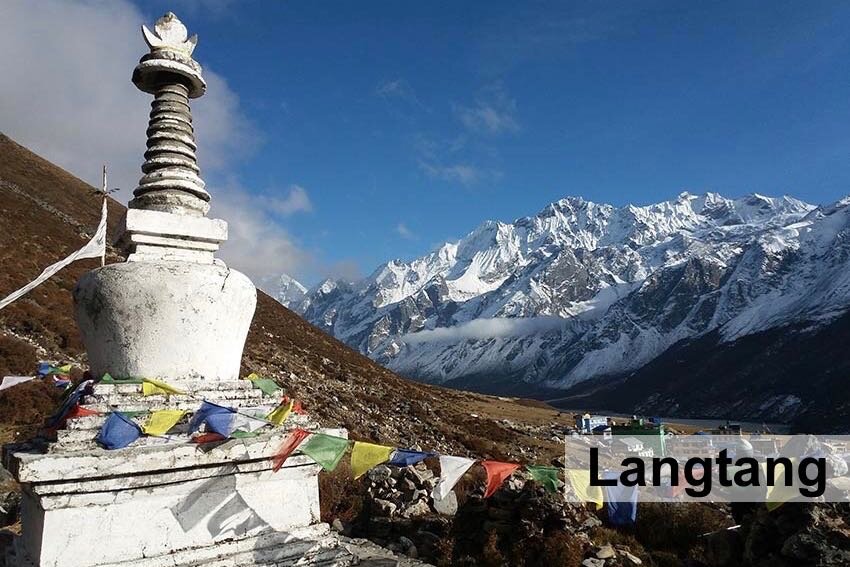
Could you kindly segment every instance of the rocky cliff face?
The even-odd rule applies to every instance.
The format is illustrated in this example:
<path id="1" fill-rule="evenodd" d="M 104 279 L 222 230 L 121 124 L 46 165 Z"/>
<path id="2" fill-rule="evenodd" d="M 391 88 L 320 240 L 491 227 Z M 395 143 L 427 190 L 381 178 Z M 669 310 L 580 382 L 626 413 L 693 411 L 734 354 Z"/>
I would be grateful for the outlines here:
<path id="1" fill-rule="evenodd" d="M 570 197 L 552 204 L 536 215 L 510 223 L 486 222 L 458 242 L 449 243 L 412 262 L 391 261 L 360 282 L 325 281 L 291 306 L 311 322 L 393 370 L 418 379 L 490 391 L 534 392 L 546 388 L 566 389 L 599 378 L 626 378 L 677 346 L 713 336 L 720 351 L 746 337 L 788 327 L 813 331 L 828 327 L 850 308 L 850 198 L 818 208 L 789 197 L 775 198 L 754 195 L 732 200 L 713 193 L 698 196 L 684 193 L 674 200 L 643 207 L 615 207 Z M 792 418 L 803 409 L 788 413 L 750 412 L 749 416 Z"/>

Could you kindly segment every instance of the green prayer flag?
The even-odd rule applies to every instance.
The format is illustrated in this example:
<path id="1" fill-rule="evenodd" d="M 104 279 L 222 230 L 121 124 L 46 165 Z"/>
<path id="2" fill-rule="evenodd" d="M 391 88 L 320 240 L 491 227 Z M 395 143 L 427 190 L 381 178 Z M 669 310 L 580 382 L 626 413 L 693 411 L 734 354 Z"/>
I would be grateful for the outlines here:
<path id="1" fill-rule="evenodd" d="M 105 373 L 101 379 L 100 383 L 107 384 L 143 384 L 143 379 L 139 378 L 134 378 L 116 379 L 112 377 L 109 373 Z"/>
<path id="2" fill-rule="evenodd" d="M 558 477 L 559 469 L 555 467 L 539 466 L 532 466 L 530 465 L 526 467 L 533 480 L 541 484 L 549 492 L 557 492 L 559 481 Z"/>
<path id="3" fill-rule="evenodd" d="M 230 435 L 232 438 L 239 439 L 255 437 L 263 433 L 259 431 L 250 432 L 238 430 L 234 430 Z"/>
<path id="4" fill-rule="evenodd" d="M 345 453 L 349 445 L 349 440 L 345 438 L 337 437 L 319 433 L 313 433 L 306 441 L 299 446 L 299 450 L 313 459 L 327 471 L 333 471 L 341 460 Z"/>
<path id="5" fill-rule="evenodd" d="M 271 379 L 265 378 L 259 378 L 251 380 L 254 387 L 260 389 L 264 395 L 269 396 L 274 396 L 280 389 L 279 385 Z"/>

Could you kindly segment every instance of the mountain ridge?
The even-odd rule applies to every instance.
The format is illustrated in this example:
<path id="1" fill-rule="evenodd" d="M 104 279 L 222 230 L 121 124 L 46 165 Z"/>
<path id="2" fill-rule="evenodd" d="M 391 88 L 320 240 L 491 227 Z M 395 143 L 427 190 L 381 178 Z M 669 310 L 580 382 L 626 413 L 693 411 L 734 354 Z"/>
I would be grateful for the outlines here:
<path id="1" fill-rule="evenodd" d="M 683 341 L 692 341 L 717 331 L 719 348 L 748 336 L 789 325 L 823 328 L 842 316 L 850 306 L 850 197 L 817 207 L 788 196 L 776 198 L 753 194 L 731 200 L 716 193 L 697 195 L 683 193 L 674 199 L 650 205 L 614 207 L 571 196 L 552 203 L 536 214 L 508 223 L 487 220 L 457 242 L 449 242 L 410 262 L 394 260 L 381 265 L 369 276 L 357 282 L 325 280 L 291 306 L 309 321 L 400 374 L 430 382 L 456 384 L 481 391 L 496 391 L 488 383 L 517 380 L 528 383 L 527 392 L 551 388 L 569 388 L 591 379 L 628 376 Z M 778 415 L 765 412 L 757 417 L 794 419 L 802 410 Z"/>

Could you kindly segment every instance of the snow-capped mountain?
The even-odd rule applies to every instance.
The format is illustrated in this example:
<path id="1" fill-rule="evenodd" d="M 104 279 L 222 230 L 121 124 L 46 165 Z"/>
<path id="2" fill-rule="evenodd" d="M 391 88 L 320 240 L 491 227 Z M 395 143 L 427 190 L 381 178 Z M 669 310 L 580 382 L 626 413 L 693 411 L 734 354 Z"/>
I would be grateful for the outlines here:
<path id="1" fill-rule="evenodd" d="M 297 311 L 302 308 L 304 303 L 307 298 L 308 291 L 306 287 L 290 276 L 284 274 L 279 278 L 278 287 L 277 300 L 285 306 Z"/>
<path id="2" fill-rule="evenodd" d="M 652 205 L 616 207 L 570 197 L 551 204 L 536 215 L 507 223 L 488 221 L 457 242 L 451 242 L 412 262 L 391 261 L 359 282 L 324 281 L 293 307 L 306 319 L 397 372 L 429 382 L 449 382 L 480 390 L 521 392 L 525 388 L 568 388 L 592 379 L 628 376 L 675 346 L 711 334 L 720 348 L 748 336 L 791 325 L 822 328 L 850 309 L 850 198 L 819 208 L 789 197 L 771 198 L 756 194 L 733 200 L 711 193 L 699 196 L 683 193 L 676 199 Z"/>

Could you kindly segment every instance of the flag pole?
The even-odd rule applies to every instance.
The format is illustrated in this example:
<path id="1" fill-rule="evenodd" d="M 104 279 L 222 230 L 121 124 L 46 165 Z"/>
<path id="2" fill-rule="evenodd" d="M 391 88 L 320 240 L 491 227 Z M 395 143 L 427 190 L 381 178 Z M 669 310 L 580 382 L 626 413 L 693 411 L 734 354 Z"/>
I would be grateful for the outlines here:
<path id="1" fill-rule="evenodd" d="M 104 208 L 106 207 L 107 191 L 107 169 L 106 164 L 103 164 L 102 175 L 102 182 L 103 204 Z M 106 247 L 104 247 L 101 257 L 101 267 L 105 266 Z"/>

